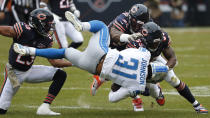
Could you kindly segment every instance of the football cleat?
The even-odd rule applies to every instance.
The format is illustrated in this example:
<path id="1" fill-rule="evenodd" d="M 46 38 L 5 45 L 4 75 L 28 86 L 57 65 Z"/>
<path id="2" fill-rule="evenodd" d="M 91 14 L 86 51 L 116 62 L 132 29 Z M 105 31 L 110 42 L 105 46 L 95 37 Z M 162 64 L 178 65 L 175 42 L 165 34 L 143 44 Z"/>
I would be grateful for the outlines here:
<path id="1" fill-rule="evenodd" d="M 15 52 L 20 54 L 23 55 L 29 55 L 30 53 L 29 48 L 25 46 L 20 45 L 22 44 L 14 43 L 13 48 Z"/>
<path id="2" fill-rule="evenodd" d="M 103 84 L 105 80 L 103 79 L 99 79 L 101 78 L 97 75 L 94 75 L 93 78 L 94 78 L 93 82 L 91 86 L 91 94 L 93 97 L 96 93 L 98 88 Z"/>
<path id="3" fill-rule="evenodd" d="M 194 106 L 194 110 L 198 113 L 203 114 L 207 114 L 208 112 L 209 111 L 200 104 L 199 104 Z"/>
<path id="4" fill-rule="evenodd" d="M 43 103 L 42 106 L 41 104 L 37 110 L 36 114 L 39 115 L 50 115 L 54 116 L 57 115 L 61 115 L 61 113 L 58 113 L 51 111 L 49 107 L 50 107 L 50 105 L 46 103 Z"/>
<path id="5" fill-rule="evenodd" d="M 162 92 L 162 90 L 159 84 L 158 86 L 160 90 L 159 96 L 156 98 L 156 102 L 161 106 L 163 106 L 165 104 L 165 100 L 164 96 Z"/>
<path id="6" fill-rule="evenodd" d="M 141 98 L 136 98 L 138 99 L 133 99 L 132 102 L 133 108 L 135 112 L 142 111 L 144 111 L 142 99 L 141 101 Z"/>
<path id="7" fill-rule="evenodd" d="M 82 31 L 82 24 L 81 23 L 76 16 L 69 11 L 66 11 L 65 14 L 66 19 L 73 24 L 76 30 L 78 31 Z"/>

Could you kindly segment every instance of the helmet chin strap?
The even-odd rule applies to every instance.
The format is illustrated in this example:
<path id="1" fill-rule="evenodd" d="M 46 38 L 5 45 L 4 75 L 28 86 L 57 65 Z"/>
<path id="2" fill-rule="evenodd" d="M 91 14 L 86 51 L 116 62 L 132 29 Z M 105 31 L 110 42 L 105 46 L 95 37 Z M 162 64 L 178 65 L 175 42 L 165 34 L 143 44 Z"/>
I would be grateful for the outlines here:
<path id="1" fill-rule="evenodd" d="M 29 21 L 29 25 L 31 28 L 35 28 L 34 27 Z"/>
<path id="2" fill-rule="evenodd" d="M 158 47 L 155 49 L 148 48 L 149 51 L 151 52 L 155 52 L 156 51 Z"/>

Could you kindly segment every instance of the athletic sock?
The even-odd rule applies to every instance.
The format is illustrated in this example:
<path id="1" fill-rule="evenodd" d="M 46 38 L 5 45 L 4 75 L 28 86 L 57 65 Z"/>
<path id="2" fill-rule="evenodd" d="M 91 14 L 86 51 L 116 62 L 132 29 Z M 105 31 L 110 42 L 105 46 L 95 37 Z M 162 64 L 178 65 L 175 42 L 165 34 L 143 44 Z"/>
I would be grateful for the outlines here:
<path id="1" fill-rule="evenodd" d="M 195 99 L 187 85 L 183 82 L 179 82 L 181 83 L 176 87 L 175 87 L 181 96 L 182 96 L 186 99 L 192 104 L 195 102 Z"/>
<path id="2" fill-rule="evenodd" d="M 67 76 L 65 71 L 58 69 L 53 78 L 53 81 L 49 88 L 48 94 L 44 101 L 44 103 L 48 103 L 51 104 L 52 102 L 58 94 L 60 91 L 66 79 L 66 75 Z"/>

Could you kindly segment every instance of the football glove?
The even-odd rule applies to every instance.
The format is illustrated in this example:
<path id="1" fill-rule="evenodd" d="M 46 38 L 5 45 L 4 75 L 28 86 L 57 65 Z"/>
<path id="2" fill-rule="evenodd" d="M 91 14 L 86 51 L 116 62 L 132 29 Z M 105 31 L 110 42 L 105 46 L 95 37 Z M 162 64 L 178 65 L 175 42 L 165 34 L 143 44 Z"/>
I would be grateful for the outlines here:
<path id="1" fill-rule="evenodd" d="M 128 42 L 128 43 L 136 40 L 140 38 L 141 36 L 142 38 L 142 34 L 140 33 L 136 33 L 132 34 L 131 35 L 129 34 L 122 34 L 120 37 L 120 42 Z"/>

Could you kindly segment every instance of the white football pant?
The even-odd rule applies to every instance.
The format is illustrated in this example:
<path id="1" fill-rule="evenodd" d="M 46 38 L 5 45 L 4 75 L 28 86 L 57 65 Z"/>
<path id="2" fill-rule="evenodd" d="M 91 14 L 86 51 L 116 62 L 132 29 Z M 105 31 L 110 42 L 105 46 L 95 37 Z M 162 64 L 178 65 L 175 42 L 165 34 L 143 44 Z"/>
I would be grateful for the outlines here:
<path id="1" fill-rule="evenodd" d="M 67 21 L 59 21 L 61 22 L 57 22 L 55 26 L 56 32 L 58 36 L 59 42 L 60 43 L 62 48 L 68 48 L 68 43 L 66 35 L 75 43 L 82 43 L 84 39 L 83 38 L 82 33 L 77 31 L 71 23 Z"/>
<path id="2" fill-rule="evenodd" d="M 25 72 L 14 69 L 14 71 L 21 85 L 23 82 L 32 83 L 37 83 L 53 81 L 52 80 L 54 76 L 54 75 L 58 68 L 55 68 L 51 66 L 35 65 L 33 65 L 29 70 Z M 21 86 L 14 88 L 13 87 L 8 76 L 7 77 L 7 72 L 5 72 L 5 80 L 3 85 L 4 85 L 0 94 L 0 108 L 6 110 L 10 107 L 11 103 L 13 97 L 19 89 L 20 87 Z"/>

